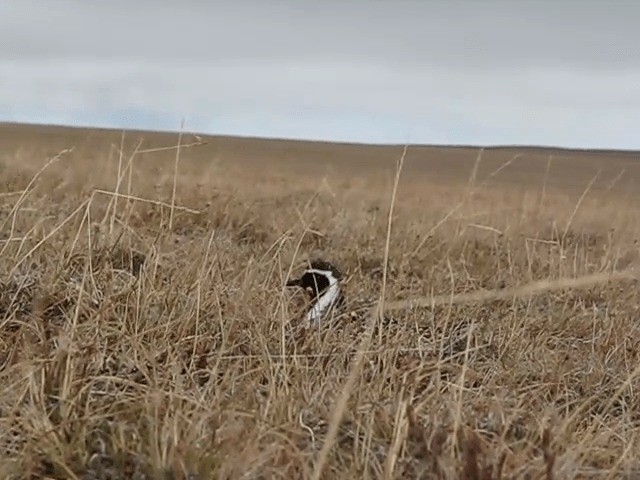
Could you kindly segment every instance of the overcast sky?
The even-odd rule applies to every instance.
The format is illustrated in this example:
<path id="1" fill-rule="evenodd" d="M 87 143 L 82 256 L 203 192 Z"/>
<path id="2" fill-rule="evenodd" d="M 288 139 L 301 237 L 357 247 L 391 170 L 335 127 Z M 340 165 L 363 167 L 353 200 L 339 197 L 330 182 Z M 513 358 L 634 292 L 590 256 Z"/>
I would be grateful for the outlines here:
<path id="1" fill-rule="evenodd" d="M 11 121 L 176 130 L 184 117 L 187 130 L 206 133 L 384 143 L 527 144 L 611 148 L 640 148 L 640 2 L 612 0 L 480 1 L 282 0 L 278 1 L 132 0 L 0 0 L 0 121 Z"/>

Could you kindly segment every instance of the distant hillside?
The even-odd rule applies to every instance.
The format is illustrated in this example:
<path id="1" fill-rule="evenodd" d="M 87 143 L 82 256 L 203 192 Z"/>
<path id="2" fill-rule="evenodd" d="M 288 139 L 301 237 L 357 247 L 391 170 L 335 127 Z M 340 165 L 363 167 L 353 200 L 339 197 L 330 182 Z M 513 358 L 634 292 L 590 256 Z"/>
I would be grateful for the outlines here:
<path id="1" fill-rule="evenodd" d="M 493 171 L 500 170 L 490 181 L 532 186 L 546 184 L 551 188 L 583 189 L 597 175 L 593 189 L 607 189 L 619 193 L 634 193 L 640 183 L 640 151 L 586 150 L 528 146 L 494 146 L 484 148 L 477 172 L 477 179 L 487 178 Z M 185 157 L 198 161 L 214 161 L 246 164 L 248 168 L 286 169 L 315 174 L 331 171 L 347 175 L 362 175 L 371 170 L 393 170 L 402 150 L 402 145 L 369 145 L 290 140 L 201 135 L 206 145 L 184 151 Z M 52 154 L 61 149 L 73 146 L 88 158 L 97 158 L 122 142 L 121 130 L 0 123 L 0 143 L 3 155 L 9 155 L 21 149 Z M 415 145 L 410 147 L 405 162 L 404 178 L 408 181 L 420 181 L 426 178 L 438 181 L 467 181 L 474 167 L 480 151 L 479 147 L 446 145 L 442 146 Z M 179 135 L 175 132 L 125 131 L 125 143 L 129 149 L 142 138 L 144 149 L 174 146 Z M 175 156 L 174 150 L 152 154 L 159 158 Z M 194 142 L 193 136 L 185 134 L 183 143 Z"/>

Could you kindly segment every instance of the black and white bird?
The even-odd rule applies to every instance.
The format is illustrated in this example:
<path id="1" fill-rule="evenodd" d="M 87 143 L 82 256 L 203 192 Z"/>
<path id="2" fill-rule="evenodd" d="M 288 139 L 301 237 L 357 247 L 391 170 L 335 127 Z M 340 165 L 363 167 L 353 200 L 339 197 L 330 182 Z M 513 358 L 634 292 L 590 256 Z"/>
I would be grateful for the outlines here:
<path id="1" fill-rule="evenodd" d="M 310 302 L 304 318 L 310 326 L 318 326 L 328 319 L 337 320 L 342 327 L 349 325 L 355 329 L 353 333 L 359 333 L 368 322 L 364 321 L 377 300 L 351 299 L 347 305 L 343 282 L 343 275 L 333 264 L 323 260 L 313 260 L 308 266 L 300 277 L 288 280 L 285 286 L 303 288 L 310 297 Z M 380 322 L 374 329 L 374 335 L 393 336 L 408 328 L 415 333 L 410 337 L 420 344 L 422 338 L 434 336 L 434 328 L 428 320 L 421 316 L 412 315 L 404 318 L 409 322 L 399 322 L 395 315 L 385 313 Z M 466 322 L 462 322 L 449 331 L 444 349 L 447 355 L 464 350 L 466 343 L 466 333 L 468 329 Z"/>
<path id="2" fill-rule="evenodd" d="M 310 305 L 305 317 L 310 324 L 318 324 L 320 321 L 338 308 L 344 305 L 345 298 L 342 286 L 343 277 L 341 272 L 331 263 L 321 260 L 313 260 L 309 265 L 300 278 L 290 279 L 286 284 L 287 287 L 298 287 L 304 289 L 310 297 Z"/>
<path id="3" fill-rule="evenodd" d="M 310 325 L 317 325 L 322 320 L 329 317 L 333 319 L 364 320 L 367 314 L 375 304 L 376 300 L 359 298 L 359 299 L 350 298 L 348 307 L 344 286 L 343 274 L 336 266 L 326 261 L 317 259 L 310 262 L 301 277 L 289 280 L 286 284 L 287 287 L 298 287 L 304 289 L 310 297 L 309 307 L 304 316 Z"/>

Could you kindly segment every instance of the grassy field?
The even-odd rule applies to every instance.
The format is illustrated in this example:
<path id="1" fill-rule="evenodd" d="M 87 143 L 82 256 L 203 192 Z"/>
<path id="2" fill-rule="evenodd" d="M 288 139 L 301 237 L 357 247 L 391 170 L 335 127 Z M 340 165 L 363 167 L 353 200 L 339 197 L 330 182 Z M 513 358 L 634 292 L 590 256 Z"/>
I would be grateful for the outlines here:
<path id="1" fill-rule="evenodd" d="M 640 329 L 637 282 L 632 276 L 639 259 L 640 154 L 507 148 L 485 150 L 445 147 L 411 147 L 401 164 L 402 148 L 222 138 L 196 138 L 169 134 L 0 125 L 0 478 L 156 479 L 325 478 L 553 479 L 640 478 Z M 346 315 L 338 328 L 301 329 L 304 296 L 283 286 L 314 256 L 331 260 L 345 273 L 348 308 L 355 310 L 385 297 L 385 316 Z M 495 298 L 464 298 L 475 291 Z M 420 307 L 407 301 L 422 298 Z"/>

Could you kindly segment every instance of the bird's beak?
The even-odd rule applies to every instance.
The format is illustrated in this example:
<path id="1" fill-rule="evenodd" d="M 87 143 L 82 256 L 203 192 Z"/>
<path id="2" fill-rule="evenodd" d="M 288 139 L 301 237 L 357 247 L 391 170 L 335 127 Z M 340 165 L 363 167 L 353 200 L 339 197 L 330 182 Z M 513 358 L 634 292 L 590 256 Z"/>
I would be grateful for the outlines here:
<path id="1" fill-rule="evenodd" d="M 286 286 L 289 287 L 297 287 L 301 286 L 300 283 L 301 282 L 300 279 L 291 279 L 287 281 Z"/>

